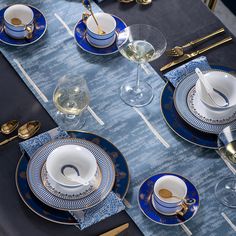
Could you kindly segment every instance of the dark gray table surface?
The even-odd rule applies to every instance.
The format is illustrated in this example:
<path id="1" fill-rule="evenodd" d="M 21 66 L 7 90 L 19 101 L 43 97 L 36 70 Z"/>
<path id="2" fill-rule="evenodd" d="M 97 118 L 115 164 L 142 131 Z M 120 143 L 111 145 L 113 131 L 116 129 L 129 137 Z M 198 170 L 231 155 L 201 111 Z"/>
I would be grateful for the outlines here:
<path id="1" fill-rule="evenodd" d="M 0 194 L 0 235 L 35 235 L 97 235 L 126 222 L 130 222 L 130 228 L 123 234 L 135 236 L 141 235 L 141 233 L 127 214 L 123 212 L 85 230 L 81 232 L 76 228 L 68 226 L 58 225 L 49 222 L 32 213 L 24 204 L 19 197 L 15 185 L 15 170 L 17 162 L 21 154 L 17 144 L 18 140 L 0 148 L 0 185 L 1 189 Z M 201 0 L 153 0 L 153 5 L 145 7 L 134 4 L 124 5 L 115 0 L 106 0 L 99 6 L 105 11 L 114 14 L 124 19 L 128 25 L 136 23 L 142 23 L 154 25 L 161 29 L 164 33 L 167 39 L 169 47 L 178 44 L 182 44 L 206 33 L 209 33 L 223 26 L 223 25 L 201 2 Z M 21 80 L 21 79 L 2 55 L 0 55 L 0 105 L 1 109 L 0 114 L 0 124 L 11 119 L 19 119 L 22 123 L 30 120 L 37 119 L 42 122 L 42 128 L 39 132 L 43 132 L 57 126 L 54 122 Z M 236 68 L 236 45 L 235 41 L 205 54 L 211 64 L 217 64 Z M 151 65 L 158 71 L 160 67 L 170 61 L 165 55 Z M 221 36 L 199 46 L 205 46 L 223 37 Z M 1 135 L 0 139 L 3 140 L 5 136 Z"/>

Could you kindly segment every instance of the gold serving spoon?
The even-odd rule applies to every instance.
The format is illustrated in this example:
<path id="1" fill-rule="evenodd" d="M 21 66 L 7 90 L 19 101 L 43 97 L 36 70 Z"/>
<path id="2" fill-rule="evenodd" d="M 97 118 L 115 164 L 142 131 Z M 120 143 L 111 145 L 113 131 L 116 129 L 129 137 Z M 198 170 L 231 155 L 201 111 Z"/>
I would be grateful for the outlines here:
<path id="1" fill-rule="evenodd" d="M 136 0 L 137 3 L 143 5 L 148 5 L 152 3 L 152 0 Z"/>
<path id="2" fill-rule="evenodd" d="M 82 2 L 84 7 L 90 12 L 96 24 L 98 29 L 98 33 L 99 35 L 103 35 L 107 33 L 106 32 L 102 30 L 98 23 L 97 19 L 96 19 L 92 10 L 92 6 L 91 5 L 90 0 L 83 0 Z"/>
<path id="3" fill-rule="evenodd" d="M 18 127 L 19 123 L 20 122 L 16 120 L 12 120 L 7 122 L 1 126 L 0 133 L 6 134 L 10 134 L 11 133 Z"/>
<path id="4" fill-rule="evenodd" d="M 8 139 L 7 139 L 0 143 L 0 146 L 6 144 L 11 141 L 17 138 L 26 139 L 31 138 L 40 128 L 40 122 L 38 121 L 30 121 L 28 122 L 20 127 L 19 126 L 18 133 L 18 134 Z"/>

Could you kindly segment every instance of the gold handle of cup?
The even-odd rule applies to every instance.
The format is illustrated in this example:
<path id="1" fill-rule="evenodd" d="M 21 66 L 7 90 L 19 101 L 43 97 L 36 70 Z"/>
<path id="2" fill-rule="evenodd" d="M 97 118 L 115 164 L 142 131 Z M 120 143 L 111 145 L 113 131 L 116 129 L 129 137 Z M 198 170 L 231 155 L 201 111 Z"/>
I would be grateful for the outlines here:
<path id="1" fill-rule="evenodd" d="M 32 25 L 27 25 L 25 28 L 27 31 L 28 32 L 26 37 L 27 39 L 31 39 L 33 35 L 33 29 Z"/>
<path id="2" fill-rule="evenodd" d="M 182 216 L 186 215 L 185 214 L 188 210 L 188 205 L 184 202 L 179 205 L 180 207 L 181 205 L 181 210 L 177 211 L 176 214 Z"/>

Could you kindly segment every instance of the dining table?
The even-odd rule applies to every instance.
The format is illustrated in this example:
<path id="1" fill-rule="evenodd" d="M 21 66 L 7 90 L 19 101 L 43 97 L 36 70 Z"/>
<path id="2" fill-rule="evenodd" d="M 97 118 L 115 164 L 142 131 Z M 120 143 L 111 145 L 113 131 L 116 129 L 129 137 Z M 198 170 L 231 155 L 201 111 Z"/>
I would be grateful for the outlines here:
<path id="1" fill-rule="evenodd" d="M 168 48 L 185 43 L 209 33 L 224 26 L 227 35 L 231 35 L 234 40 L 230 43 L 223 45 L 204 54 L 207 58 L 210 65 L 218 65 L 236 68 L 236 39 L 232 34 L 216 16 L 207 7 L 201 0 L 153 0 L 151 5 L 140 5 L 134 2 L 127 4 L 123 4 L 116 0 L 105 0 L 97 4 L 104 12 L 116 15 L 125 21 L 127 25 L 138 24 L 147 24 L 152 25 L 161 30 L 166 37 Z M 37 236 L 46 235 L 84 235 L 93 236 L 101 234 L 125 223 L 129 223 L 129 228 L 119 235 L 129 235 L 134 236 L 143 235 L 142 231 L 138 228 L 145 228 L 145 235 L 153 235 L 155 229 L 155 235 L 163 235 L 159 232 L 167 231 L 169 235 L 184 235 L 183 230 L 179 226 L 173 227 L 167 227 L 153 223 L 152 230 L 149 231 L 144 226 L 147 219 L 141 213 L 136 223 L 126 211 L 123 211 L 81 231 L 77 227 L 71 226 L 61 225 L 47 221 L 34 213 L 25 205 L 19 196 L 16 188 L 15 179 L 15 173 L 18 160 L 21 156 L 21 152 L 18 144 L 20 139 L 16 139 L 10 143 L 0 147 L 0 231 L 0 235 L 12 236 L 31 235 Z M 0 55 L 0 104 L 1 109 L 0 116 L 0 124 L 12 119 L 20 120 L 22 123 L 32 120 L 39 120 L 42 125 L 39 133 L 42 133 L 53 128 L 58 127 L 56 123 L 32 93 L 2 53 Z M 199 219 L 196 226 L 194 217 L 187 225 L 195 235 L 234 235 L 234 231 L 220 215 L 223 206 L 215 200 L 209 208 L 209 216 L 205 218 L 210 222 Z M 211 181 L 219 180 L 217 174 L 221 172 L 218 167 L 214 173 L 216 166 L 222 168 L 222 172 L 227 175 L 231 174 L 223 162 L 217 155 L 214 150 L 208 150 L 200 148 L 201 157 L 203 160 L 206 151 L 209 159 L 209 153 L 212 154 L 212 166 L 205 166 L 205 173 L 207 173 Z M 160 71 L 162 66 L 170 62 L 170 58 L 164 55 L 150 64 L 165 82 L 165 79 Z M 204 189 L 204 181 L 206 181 L 204 176 L 200 176 L 194 171 L 183 171 L 199 188 Z M 197 165 L 201 160 L 191 159 L 191 153 L 187 153 L 183 150 L 182 154 L 186 162 L 193 162 L 189 165 Z M 208 208 L 205 204 L 208 194 L 200 191 L 200 196 L 201 202 L 199 212 L 195 217 L 202 212 L 201 208 Z M 177 165 L 182 165 L 175 160 L 175 152 L 171 148 L 164 151 L 168 154 L 172 156 Z M 194 153 L 198 147 L 184 141 L 189 148 Z M 180 142 L 180 138 L 171 130 L 171 134 L 176 142 Z M 206 41 L 199 46 L 203 47 L 210 45 L 213 41 Z M 4 140 L 7 136 L 1 134 L 0 140 Z M 131 177 L 131 185 L 137 181 Z M 217 36 L 213 39 L 217 41 L 222 36 Z M 65 4 L 71 1 L 79 1 L 77 0 L 65 0 Z M 232 212 L 234 209 L 223 209 L 223 210 Z M 158 118 L 161 122 L 165 123 L 164 119 Z M 231 219 L 236 222 L 236 216 Z M 126 140 L 128 146 L 130 140 Z M 140 155 L 142 155 L 142 149 L 140 149 Z M 2 44 L 4 43 L 0 43 L 0 52 Z M 129 197 L 133 193 L 128 193 Z M 208 172 L 212 171 L 212 175 Z"/>

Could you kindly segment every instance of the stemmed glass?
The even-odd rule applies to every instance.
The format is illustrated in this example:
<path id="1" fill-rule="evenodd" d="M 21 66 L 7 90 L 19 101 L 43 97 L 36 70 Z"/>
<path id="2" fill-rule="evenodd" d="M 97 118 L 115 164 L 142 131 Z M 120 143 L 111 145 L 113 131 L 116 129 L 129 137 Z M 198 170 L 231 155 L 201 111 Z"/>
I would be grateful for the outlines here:
<path id="1" fill-rule="evenodd" d="M 121 86 L 120 91 L 120 96 L 123 101 L 127 104 L 131 106 L 140 107 L 144 106 L 150 103 L 153 97 L 153 93 L 152 88 L 148 83 L 144 81 L 140 81 L 139 73 L 141 65 L 145 63 L 150 62 L 158 58 L 163 54 L 165 50 L 167 45 L 166 40 L 163 34 L 156 28 L 149 25 L 141 24 L 136 24 L 128 27 L 118 33 L 117 39 L 116 43 L 120 53 L 129 60 L 133 62 L 137 63 L 137 74 L 136 81 L 130 81 L 126 82 Z"/>
<path id="2" fill-rule="evenodd" d="M 233 127 L 227 126 L 218 136 L 218 146 L 219 154 L 224 158 L 231 162 L 232 164 L 236 164 L 236 129 L 231 128 Z M 215 187 L 215 194 L 217 199 L 223 204 L 228 207 L 235 208 L 236 208 L 236 177 L 229 177 L 221 180 Z"/>
<path id="3" fill-rule="evenodd" d="M 55 105 L 58 110 L 56 114 L 56 120 L 59 125 L 65 130 L 74 128 L 79 129 L 84 125 L 85 121 L 83 114 L 84 110 L 86 109 L 89 104 L 90 99 L 89 92 L 86 81 L 78 76 L 71 76 L 67 77 L 64 77 L 60 79 L 55 89 L 53 96 L 53 101 Z"/>

